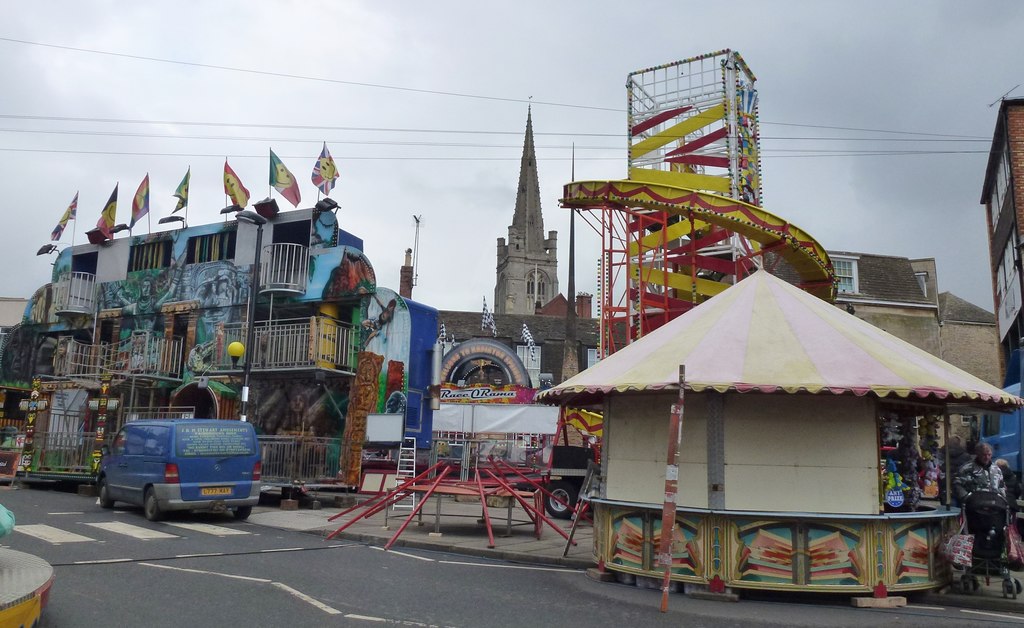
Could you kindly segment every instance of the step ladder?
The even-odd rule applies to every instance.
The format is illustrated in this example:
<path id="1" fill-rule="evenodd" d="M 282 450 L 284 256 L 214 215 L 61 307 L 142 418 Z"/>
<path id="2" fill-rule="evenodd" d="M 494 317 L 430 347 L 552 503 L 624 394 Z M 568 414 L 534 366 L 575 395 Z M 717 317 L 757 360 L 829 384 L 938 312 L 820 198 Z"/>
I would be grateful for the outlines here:
<path id="1" fill-rule="evenodd" d="M 396 486 L 403 483 L 416 477 L 416 439 L 411 437 L 405 437 L 401 444 L 398 461 Z M 416 507 L 416 493 L 410 493 L 407 497 L 392 504 L 392 510 L 406 509 L 410 510 Z"/>

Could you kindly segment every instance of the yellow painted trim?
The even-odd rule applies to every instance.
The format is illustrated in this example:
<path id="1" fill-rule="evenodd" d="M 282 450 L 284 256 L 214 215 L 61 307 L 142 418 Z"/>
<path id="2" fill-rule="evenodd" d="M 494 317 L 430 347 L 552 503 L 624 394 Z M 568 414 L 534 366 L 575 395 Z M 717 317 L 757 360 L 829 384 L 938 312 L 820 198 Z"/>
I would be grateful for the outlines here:
<path id="1" fill-rule="evenodd" d="M 698 190 L 706 190 L 723 194 L 729 194 L 731 185 L 727 177 L 721 176 L 679 172 L 669 172 L 644 168 L 629 168 L 629 177 L 631 181 L 646 182 L 661 185 Z"/>
<path id="2" fill-rule="evenodd" d="M 646 235 L 637 242 L 630 242 L 628 246 L 628 251 L 629 255 L 634 256 L 638 255 L 641 249 L 648 250 L 659 248 L 662 242 L 663 234 L 659 231 Z M 688 235 L 691 231 L 691 225 L 689 219 L 685 219 L 670 225 L 666 228 L 664 237 L 670 242 Z M 694 220 L 693 226 L 697 229 L 701 229 L 709 224 L 699 220 Z"/>
<path id="3" fill-rule="evenodd" d="M 724 118 L 725 114 L 725 104 L 720 104 L 690 117 L 652 136 L 633 144 L 630 149 L 630 159 L 636 159 L 672 142 L 677 141 L 682 142 L 685 136 Z"/>
<path id="4" fill-rule="evenodd" d="M 676 298 L 687 300 L 693 290 L 693 282 L 690 276 L 677 273 L 673 273 L 658 269 L 642 268 L 643 280 L 648 283 L 653 283 L 686 292 Z M 723 292 L 732 285 L 710 280 L 698 278 L 696 282 L 698 294 L 709 296 L 713 296 Z"/>

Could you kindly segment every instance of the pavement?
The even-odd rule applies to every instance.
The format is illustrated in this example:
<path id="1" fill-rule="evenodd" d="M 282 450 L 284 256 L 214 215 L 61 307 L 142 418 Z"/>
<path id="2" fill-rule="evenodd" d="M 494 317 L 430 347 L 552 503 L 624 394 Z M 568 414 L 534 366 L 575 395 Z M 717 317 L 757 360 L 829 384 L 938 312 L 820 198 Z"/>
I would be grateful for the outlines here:
<path id="1" fill-rule="evenodd" d="M 367 518 L 360 518 L 365 509 L 359 508 L 332 521 L 330 519 L 349 508 L 333 505 L 333 499 L 343 500 L 342 496 L 332 494 L 318 496 L 323 508 L 316 510 L 308 507 L 308 501 L 304 499 L 302 509 L 285 510 L 275 504 L 256 506 L 248 521 L 259 525 L 304 532 L 326 537 L 345 524 L 351 524 L 335 537 L 383 547 L 394 539 L 391 549 L 412 548 L 448 552 L 527 564 L 554 565 L 575 569 L 585 569 L 596 566 L 593 554 L 593 525 L 588 521 L 581 521 L 573 535 L 574 544 L 566 552 L 567 538 L 546 524 L 542 525 L 539 540 L 523 508 L 517 505 L 510 510 L 504 506 L 488 506 L 495 545 L 490 547 L 479 501 L 458 501 L 451 497 L 432 497 L 413 520 L 398 534 L 399 530 L 409 519 L 413 507 L 389 508 Z M 548 518 L 566 535 L 571 533 L 572 521 Z M 363 503 L 368 497 L 360 494 L 357 499 Z"/>
<path id="2" fill-rule="evenodd" d="M 399 530 L 409 517 L 412 508 L 390 509 L 359 520 L 363 507 L 331 520 L 349 508 L 334 504 L 334 500 L 367 500 L 368 496 L 322 494 L 317 496 L 322 507 L 318 509 L 309 508 L 310 500 L 304 500 L 300 509 L 286 510 L 272 502 L 255 507 L 249 520 L 258 525 L 304 532 L 326 537 L 347 523 L 354 522 L 334 537 L 382 547 L 393 541 L 391 549 L 412 548 L 447 552 L 526 564 L 549 565 L 582 570 L 597 567 L 593 552 L 593 525 L 588 521 L 580 522 L 573 534 L 575 544 L 566 549 L 566 539 L 545 523 L 538 538 L 523 509 L 518 506 L 512 507 L 512 525 L 510 529 L 508 508 L 490 506 L 488 510 L 494 535 L 494 546 L 490 548 L 479 502 L 467 502 L 445 497 L 440 500 L 440 515 L 436 496 L 432 498 L 399 534 Z M 959 593 L 949 586 L 935 591 L 908 594 L 908 603 L 967 608 L 984 611 L 1024 613 L 1024 593 L 1014 599 L 1002 597 L 1001 580 L 993 577 L 987 584 L 982 577 L 980 589 L 972 594 Z M 566 534 L 571 532 L 572 521 L 550 519 Z M 1012 572 L 1013 576 L 1024 581 L 1024 572 Z"/>

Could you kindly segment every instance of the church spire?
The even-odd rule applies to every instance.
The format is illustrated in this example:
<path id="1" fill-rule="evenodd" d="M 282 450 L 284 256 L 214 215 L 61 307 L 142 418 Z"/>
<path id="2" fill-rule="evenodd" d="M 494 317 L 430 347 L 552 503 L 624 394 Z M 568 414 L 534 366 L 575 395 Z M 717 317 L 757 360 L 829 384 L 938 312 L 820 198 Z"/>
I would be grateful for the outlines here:
<path id="1" fill-rule="evenodd" d="M 532 124 L 532 110 L 528 106 L 528 114 L 514 216 L 512 226 L 523 239 L 526 252 L 535 252 L 544 250 L 544 232 L 538 176 Z"/>

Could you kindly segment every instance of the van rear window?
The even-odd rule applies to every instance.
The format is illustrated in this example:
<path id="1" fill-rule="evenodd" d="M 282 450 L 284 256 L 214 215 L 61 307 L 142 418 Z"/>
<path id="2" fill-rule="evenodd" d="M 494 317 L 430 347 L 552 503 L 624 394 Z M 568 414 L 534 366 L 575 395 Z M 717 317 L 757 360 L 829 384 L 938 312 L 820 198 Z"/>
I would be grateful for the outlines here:
<path id="1" fill-rule="evenodd" d="M 176 443 L 177 455 L 183 457 L 242 456 L 254 455 L 256 451 L 252 430 L 247 424 L 231 424 L 227 423 L 223 425 L 184 425 L 180 424 L 176 426 Z"/>

